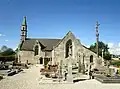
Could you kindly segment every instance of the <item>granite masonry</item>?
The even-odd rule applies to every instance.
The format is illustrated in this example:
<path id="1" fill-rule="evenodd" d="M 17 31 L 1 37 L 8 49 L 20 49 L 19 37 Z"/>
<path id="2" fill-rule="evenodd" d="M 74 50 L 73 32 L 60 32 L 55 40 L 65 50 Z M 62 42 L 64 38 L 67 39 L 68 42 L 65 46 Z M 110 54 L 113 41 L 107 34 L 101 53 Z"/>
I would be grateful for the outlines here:
<path id="1" fill-rule="evenodd" d="M 100 66 L 104 66 L 102 64 L 102 58 L 100 57 L 98 58 L 96 53 L 93 52 L 88 48 L 81 44 L 80 40 L 76 38 L 74 34 L 70 31 L 62 38 L 60 39 L 46 39 L 40 38 L 36 39 L 32 38 L 27 38 L 27 25 L 26 18 L 25 16 L 21 27 L 21 39 L 20 43 L 18 47 L 18 62 L 25 63 L 27 62 L 33 64 L 39 64 L 44 65 L 49 64 L 54 65 L 58 65 L 60 64 L 60 60 L 62 60 L 62 68 L 66 68 L 64 67 L 68 65 L 69 56 L 71 56 L 72 67 L 73 66 L 80 66 L 79 63 L 81 63 L 81 68 L 83 68 L 82 66 L 84 63 L 84 71 L 86 71 L 87 70 L 89 65 L 91 64 L 91 69 L 96 68 L 100 68 Z M 79 71 L 81 71 L 80 69 Z M 70 54 L 72 55 L 69 55 Z"/>

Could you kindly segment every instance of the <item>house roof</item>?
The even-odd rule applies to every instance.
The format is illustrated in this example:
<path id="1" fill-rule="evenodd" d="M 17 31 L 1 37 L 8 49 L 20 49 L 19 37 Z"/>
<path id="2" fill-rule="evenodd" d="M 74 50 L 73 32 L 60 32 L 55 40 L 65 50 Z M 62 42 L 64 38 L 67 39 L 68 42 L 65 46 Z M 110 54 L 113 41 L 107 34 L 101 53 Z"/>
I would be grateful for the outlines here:
<path id="1" fill-rule="evenodd" d="M 21 48 L 21 50 L 31 50 L 32 51 L 36 41 L 37 40 L 41 43 L 40 44 L 44 46 L 45 48 L 42 50 L 52 50 L 54 45 L 55 47 L 61 39 L 41 39 L 43 38 L 39 39 L 33 39 L 30 38 L 26 40 L 22 43 Z"/>

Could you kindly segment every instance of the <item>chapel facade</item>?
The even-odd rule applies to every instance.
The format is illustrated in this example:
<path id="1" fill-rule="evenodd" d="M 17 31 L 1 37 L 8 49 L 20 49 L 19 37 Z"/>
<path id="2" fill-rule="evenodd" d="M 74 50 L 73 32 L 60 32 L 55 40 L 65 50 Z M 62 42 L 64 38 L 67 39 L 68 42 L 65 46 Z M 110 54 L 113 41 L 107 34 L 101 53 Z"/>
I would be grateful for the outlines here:
<path id="1" fill-rule="evenodd" d="M 27 24 L 26 17 L 24 17 L 24 19 L 22 23 L 21 30 L 21 39 L 19 47 L 18 56 L 18 62 L 25 63 L 27 62 L 32 64 L 36 64 L 47 65 L 47 64 L 54 65 L 59 65 L 62 60 L 62 66 L 67 66 L 68 64 L 69 59 L 71 56 L 72 66 L 78 66 L 80 62 L 80 64 L 85 66 L 85 68 L 86 70 L 91 63 L 92 66 L 90 67 L 95 68 L 99 65 L 102 65 L 102 58 L 97 56 L 97 54 L 92 51 L 88 48 L 81 44 L 80 40 L 76 38 L 74 34 L 70 31 L 62 38 L 60 39 L 46 39 L 40 38 L 36 39 L 32 38 L 27 38 Z"/>

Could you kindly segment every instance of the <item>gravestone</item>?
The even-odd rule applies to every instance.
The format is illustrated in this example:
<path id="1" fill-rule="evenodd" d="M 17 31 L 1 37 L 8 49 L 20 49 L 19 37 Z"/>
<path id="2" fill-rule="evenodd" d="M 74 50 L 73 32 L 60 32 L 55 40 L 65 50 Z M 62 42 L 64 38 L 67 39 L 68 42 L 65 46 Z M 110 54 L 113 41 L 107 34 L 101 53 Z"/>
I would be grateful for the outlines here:
<path id="1" fill-rule="evenodd" d="M 59 69 L 60 67 L 59 71 L 60 71 L 59 77 L 61 78 L 63 73 L 62 74 L 62 70 L 63 60 L 60 60 L 60 64 Z"/>
<path id="2" fill-rule="evenodd" d="M 88 67 L 88 73 L 87 74 L 89 79 L 91 79 L 92 75 L 91 68 L 91 64 L 89 64 Z"/>
<path id="3" fill-rule="evenodd" d="M 87 74 L 89 79 L 90 77 L 90 63 L 88 66 L 88 73 Z"/>
<path id="4" fill-rule="evenodd" d="M 79 58 L 78 67 L 78 73 L 82 72 L 81 71 L 81 60 Z"/>
<path id="5" fill-rule="evenodd" d="M 85 73 L 85 68 L 84 57 L 85 57 L 84 52 L 82 56 L 81 55 L 82 61 L 82 65 L 81 63 L 82 66 L 82 70 L 81 71 L 84 75 Z"/>

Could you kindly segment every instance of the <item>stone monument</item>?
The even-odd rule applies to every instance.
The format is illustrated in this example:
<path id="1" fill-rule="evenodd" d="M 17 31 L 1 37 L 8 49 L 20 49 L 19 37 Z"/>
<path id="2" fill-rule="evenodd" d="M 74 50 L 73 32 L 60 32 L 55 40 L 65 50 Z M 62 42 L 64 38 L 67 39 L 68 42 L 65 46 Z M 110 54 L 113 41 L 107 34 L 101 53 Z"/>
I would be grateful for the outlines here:
<path id="1" fill-rule="evenodd" d="M 72 59 L 71 52 L 69 50 L 69 55 L 68 68 L 67 81 L 67 82 L 72 83 L 73 83 L 73 82 L 72 69 Z"/>
<path id="2" fill-rule="evenodd" d="M 85 56 L 83 52 L 82 57 L 82 71 L 81 71 L 84 75 L 85 73 L 85 67 L 84 58 Z"/>
<path id="3" fill-rule="evenodd" d="M 88 74 L 88 79 L 91 79 L 91 74 L 90 76 L 91 70 L 91 64 L 89 64 L 88 67 L 88 71 L 87 76 Z"/>
<path id="4" fill-rule="evenodd" d="M 67 81 L 71 83 L 73 82 L 72 70 L 71 57 L 69 57 L 68 68 Z"/>
<path id="5" fill-rule="evenodd" d="M 62 71 L 63 60 L 60 60 L 59 72 L 59 77 L 61 78 L 63 74 Z"/>
<path id="6" fill-rule="evenodd" d="M 78 57 L 79 62 L 78 60 L 78 73 L 82 72 L 81 71 L 81 65 L 80 54 Z"/>

